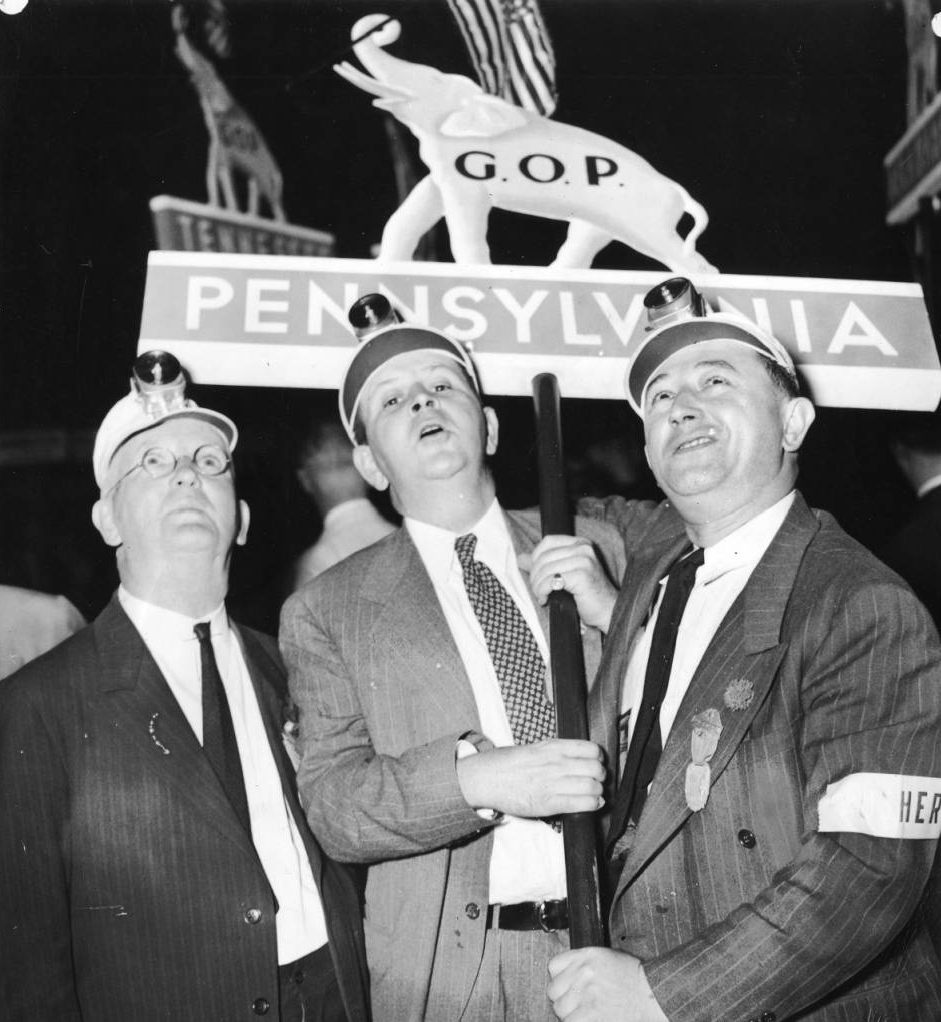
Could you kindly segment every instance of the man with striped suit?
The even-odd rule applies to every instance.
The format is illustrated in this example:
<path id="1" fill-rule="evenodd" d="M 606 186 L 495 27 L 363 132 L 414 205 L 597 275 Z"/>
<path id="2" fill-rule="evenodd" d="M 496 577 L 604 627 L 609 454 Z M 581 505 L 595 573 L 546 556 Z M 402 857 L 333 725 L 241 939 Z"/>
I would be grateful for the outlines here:
<path id="1" fill-rule="evenodd" d="M 362 299 L 367 335 L 354 357 L 341 390 L 341 414 L 355 447 L 353 460 L 373 487 L 389 488 L 404 527 L 323 573 L 292 596 L 283 609 L 280 642 L 300 716 L 303 752 L 297 780 L 309 820 L 328 852 L 340 860 L 370 864 L 365 895 L 366 940 L 375 1016 L 389 1022 L 491 1022 L 545 1022 L 553 1017 L 546 990 L 548 960 L 569 944 L 562 836 L 545 816 L 598 809 L 603 771 L 597 744 L 554 739 L 545 660 L 545 612 L 532 597 L 524 560 L 539 538 L 538 523 L 530 516 L 500 508 L 487 460 L 497 446 L 497 418 L 482 401 L 467 351 L 441 332 L 386 320 L 373 296 Z M 619 556 L 624 548 L 615 529 L 589 521 L 591 536 Z M 585 627 L 586 667 L 594 673 L 602 638 L 596 628 Z"/>
<path id="2" fill-rule="evenodd" d="M 799 394 L 793 362 L 778 341 L 739 317 L 708 312 L 688 281 L 676 277 L 647 294 L 652 330 L 632 358 L 625 383 L 629 401 L 644 421 L 647 458 L 668 501 L 658 505 L 617 500 L 597 504 L 596 512 L 619 524 L 628 545 L 628 569 L 610 621 L 605 655 L 591 697 L 592 734 L 606 746 L 617 785 L 606 806 L 605 864 L 610 870 L 609 948 L 567 951 L 551 962 L 549 994 L 558 1018 L 610 1022 L 751 1022 L 933 1021 L 941 1017 L 941 974 L 918 908 L 941 828 L 941 651 L 931 619 L 905 584 L 795 491 L 798 450 L 815 415 L 811 403 Z M 533 585 L 544 590 L 563 540 L 538 550 Z"/>
<path id="3" fill-rule="evenodd" d="M 359 891 L 347 869 L 326 859 L 307 827 L 297 801 L 294 773 L 282 737 L 285 678 L 273 639 L 231 623 L 224 604 L 231 551 L 247 537 L 248 507 L 236 497 L 231 458 L 238 434 L 231 420 L 184 397 L 185 380 L 174 356 L 153 351 L 137 359 L 131 391 L 110 410 L 97 433 L 93 459 L 100 496 L 93 509 L 94 523 L 116 554 L 121 584 L 112 601 L 93 623 L 0 685 L 0 1005 L 3 1018 L 71 1022 L 164 1022 L 169 1019 L 227 1022 L 265 1017 L 283 1022 L 369 1022 Z"/>

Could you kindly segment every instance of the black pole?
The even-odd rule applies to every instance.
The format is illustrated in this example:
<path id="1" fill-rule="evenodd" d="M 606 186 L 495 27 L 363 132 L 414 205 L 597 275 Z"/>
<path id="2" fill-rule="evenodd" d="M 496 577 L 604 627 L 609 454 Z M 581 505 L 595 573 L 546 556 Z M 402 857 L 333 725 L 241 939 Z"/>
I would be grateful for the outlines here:
<path id="1" fill-rule="evenodd" d="M 569 739 L 586 739 L 588 735 L 586 699 L 587 690 L 578 613 L 573 596 L 565 591 L 551 592 L 548 600 L 550 656 L 558 736 Z M 601 911 L 595 818 L 592 813 L 573 813 L 562 816 L 571 948 L 605 945 Z M 541 521 L 543 534 L 573 534 L 573 520 L 568 505 L 562 450 L 559 389 L 556 377 L 551 374 L 540 374 L 532 380 L 536 422 Z"/>

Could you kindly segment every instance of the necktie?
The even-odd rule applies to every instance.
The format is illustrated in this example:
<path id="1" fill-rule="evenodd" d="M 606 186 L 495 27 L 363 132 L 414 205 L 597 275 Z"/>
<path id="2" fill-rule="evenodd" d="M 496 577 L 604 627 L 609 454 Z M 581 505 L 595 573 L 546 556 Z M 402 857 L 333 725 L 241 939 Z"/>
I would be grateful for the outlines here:
<path id="1" fill-rule="evenodd" d="M 700 548 L 677 562 L 669 573 L 654 629 L 646 671 L 642 701 L 631 739 L 622 779 L 614 800 L 609 833 L 609 849 L 623 832 L 629 819 L 638 822 L 647 796 L 647 789 L 653 778 L 662 750 L 659 715 L 671 672 L 678 629 L 695 580 L 696 569 L 704 562 L 704 550 Z"/>
<path id="2" fill-rule="evenodd" d="M 199 641 L 201 662 L 203 729 L 203 749 L 224 789 L 244 828 L 251 834 L 249 813 L 240 760 L 227 698 L 212 647 L 209 622 L 201 622 L 194 625 L 194 631 Z"/>
<path id="3" fill-rule="evenodd" d="M 554 711 L 545 694 L 546 666 L 532 632 L 512 598 L 486 565 L 473 557 L 478 538 L 472 533 L 456 538 L 455 550 L 463 571 L 465 589 L 482 629 L 500 687 L 515 744 L 528 744 L 555 736 Z"/>

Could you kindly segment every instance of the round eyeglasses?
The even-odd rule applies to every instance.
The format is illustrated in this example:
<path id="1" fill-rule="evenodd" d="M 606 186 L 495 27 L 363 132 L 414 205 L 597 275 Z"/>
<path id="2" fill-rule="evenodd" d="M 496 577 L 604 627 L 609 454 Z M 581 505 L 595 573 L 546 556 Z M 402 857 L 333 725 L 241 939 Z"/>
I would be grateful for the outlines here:
<path id="1" fill-rule="evenodd" d="M 176 470 L 180 462 L 188 460 L 199 475 L 206 477 L 216 477 L 225 473 L 231 464 L 231 457 L 220 447 L 213 444 L 201 445 L 192 455 L 178 455 L 164 447 L 153 447 L 144 451 L 139 461 L 133 465 L 109 488 L 108 493 L 112 491 L 128 476 L 136 470 L 141 469 L 152 478 L 157 479 L 169 476 Z"/>

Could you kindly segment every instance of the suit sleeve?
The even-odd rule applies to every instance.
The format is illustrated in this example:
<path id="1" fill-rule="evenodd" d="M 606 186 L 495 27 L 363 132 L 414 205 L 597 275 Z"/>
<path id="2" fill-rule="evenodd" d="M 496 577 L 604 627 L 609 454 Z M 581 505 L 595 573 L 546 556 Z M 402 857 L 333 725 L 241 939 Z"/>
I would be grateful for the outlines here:
<path id="1" fill-rule="evenodd" d="M 608 522 L 579 516 L 575 518 L 575 534 L 591 541 L 610 580 L 616 586 L 620 586 L 626 567 L 626 554 L 625 543 L 618 528 Z"/>
<path id="2" fill-rule="evenodd" d="M 790 644 L 783 670 L 795 671 L 800 687 L 799 708 L 790 741 L 803 778 L 803 821 L 795 856 L 755 898 L 683 945 L 643 964 L 654 992 L 670 1022 L 702 1022 L 706 1019 L 737 1018 L 766 1011 L 786 1019 L 832 992 L 884 950 L 911 918 L 925 885 L 936 846 L 935 839 L 902 839 L 821 828 L 817 809 L 828 786 L 853 775 L 866 773 L 934 778 L 939 775 L 941 680 L 937 637 L 924 611 L 908 590 L 889 581 L 850 587 L 833 584 L 811 604 Z M 717 851 L 715 868 L 721 868 L 721 850 Z"/>
<path id="3" fill-rule="evenodd" d="M 675 528 L 682 529 L 682 524 L 667 504 L 644 500 L 628 500 L 618 495 L 605 498 L 586 497 L 579 500 L 576 508 L 579 518 L 601 523 L 620 534 L 624 549 L 616 555 L 622 563 L 625 555 L 629 556 L 636 550 L 643 547 L 652 528 L 662 528 L 664 523 L 672 520 Z M 609 567 L 615 567 L 608 557 Z"/>
<path id="4" fill-rule="evenodd" d="M 63 1022 L 81 1022 L 72 963 L 67 855 L 68 786 L 62 755 L 30 693 L 28 680 L 21 677 L 0 684 L 0 1002 L 13 1019 L 53 1019 Z"/>
<path id="5" fill-rule="evenodd" d="M 448 845 L 489 826 L 466 802 L 460 789 L 455 768 L 455 746 L 464 729 L 392 755 L 375 749 L 357 680 L 338 649 L 337 635 L 352 625 L 322 588 L 308 588 L 288 600 L 282 613 L 280 636 L 282 655 L 288 668 L 290 693 L 299 710 L 301 758 L 298 775 L 300 797 L 312 830 L 328 854 L 340 861 L 366 863 L 418 854 Z M 359 642 L 359 655 L 367 656 L 368 634 L 342 643 Z"/>

